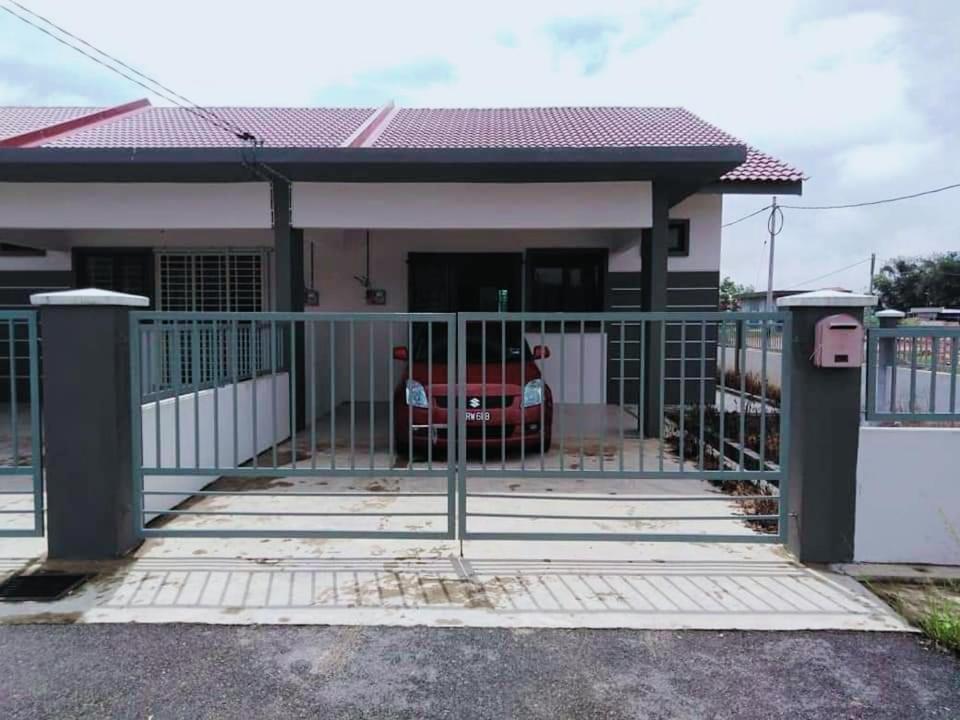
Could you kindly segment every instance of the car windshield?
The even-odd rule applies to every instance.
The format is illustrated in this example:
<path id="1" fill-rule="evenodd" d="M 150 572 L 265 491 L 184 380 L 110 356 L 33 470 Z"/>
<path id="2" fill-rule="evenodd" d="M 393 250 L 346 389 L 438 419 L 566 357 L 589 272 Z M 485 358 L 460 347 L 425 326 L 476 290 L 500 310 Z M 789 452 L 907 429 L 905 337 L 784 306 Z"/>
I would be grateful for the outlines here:
<path id="1" fill-rule="evenodd" d="M 470 323 L 468 327 L 466 349 L 468 363 L 484 363 L 519 362 L 521 355 L 529 361 L 533 359 L 531 349 L 526 340 L 521 338 L 520 326 L 516 323 L 503 324 L 496 322 L 488 322 L 486 328 L 486 338 L 485 342 L 478 323 Z M 433 363 L 443 364 L 447 363 L 447 329 L 445 323 L 432 323 L 432 342 L 428 336 L 426 324 L 418 324 L 413 331 L 413 340 L 412 361 L 417 362 L 427 362 L 430 353 Z"/>

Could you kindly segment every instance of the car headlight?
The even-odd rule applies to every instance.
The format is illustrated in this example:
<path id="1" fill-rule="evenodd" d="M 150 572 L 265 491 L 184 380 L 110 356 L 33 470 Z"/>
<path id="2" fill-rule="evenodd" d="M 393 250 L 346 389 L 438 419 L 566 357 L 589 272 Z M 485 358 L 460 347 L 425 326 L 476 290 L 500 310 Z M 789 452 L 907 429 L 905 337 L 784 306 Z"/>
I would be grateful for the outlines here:
<path id="1" fill-rule="evenodd" d="M 427 395 L 424 386 L 415 380 L 409 379 L 406 384 L 406 403 L 415 407 L 428 408 L 428 403 Z"/>
<path id="2" fill-rule="evenodd" d="M 540 405 L 543 401 L 543 391 L 544 385 L 542 379 L 536 379 L 527 383 L 524 388 L 522 405 L 525 407 Z"/>

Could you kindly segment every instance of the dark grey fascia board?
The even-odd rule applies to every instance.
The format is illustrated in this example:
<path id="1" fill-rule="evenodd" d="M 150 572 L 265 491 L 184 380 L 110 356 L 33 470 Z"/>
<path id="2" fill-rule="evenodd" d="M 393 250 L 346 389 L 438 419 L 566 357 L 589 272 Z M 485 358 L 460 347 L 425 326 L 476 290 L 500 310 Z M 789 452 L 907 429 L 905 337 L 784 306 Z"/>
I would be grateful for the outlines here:
<path id="1" fill-rule="evenodd" d="M 295 181 L 412 182 L 519 182 L 686 179 L 701 185 L 714 182 L 744 161 L 747 150 L 742 146 L 693 147 L 510 149 L 256 148 L 187 148 L 109 149 L 49 148 L 0 149 L 0 181 L 37 182 L 67 181 L 86 182 L 111 182 L 203 181 L 238 182 L 263 179 L 271 173 L 255 167 L 259 162 Z"/>
<path id="2" fill-rule="evenodd" d="M 752 194 L 763 195 L 802 195 L 803 181 L 721 181 L 703 187 L 699 192 L 718 194 L 733 194 L 748 195 Z"/>

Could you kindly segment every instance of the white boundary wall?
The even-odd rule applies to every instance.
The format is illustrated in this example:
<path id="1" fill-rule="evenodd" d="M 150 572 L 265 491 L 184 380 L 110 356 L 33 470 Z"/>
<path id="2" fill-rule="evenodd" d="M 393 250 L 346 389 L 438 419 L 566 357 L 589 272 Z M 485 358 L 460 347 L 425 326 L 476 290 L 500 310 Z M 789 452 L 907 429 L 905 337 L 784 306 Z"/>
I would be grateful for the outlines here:
<path id="1" fill-rule="evenodd" d="M 289 382 L 287 373 L 278 373 L 276 377 L 277 413 L 275 435 L 272 413 L 272 378 L 267 376 L 256 379 L 257 405 L 257 454 L 290 436 Z M 168 510 L 189 498 L 191 494 L 215 480 L 216 476 L 150 476 L 148 472 L 144 479 L 144 489 L 158 491 L 183 491 L 182 495 L 145 497 L 145 508 L 151 510 Z M 218 388 L 218 435 L 216 439 L 221 466 L 232 466 L 234 454 L 233 431 L 233 384 Z M 253 458 L 252 396 L 254 380 L 237 383 L 237 403 L 240 409 L 237 415 L 238 462 L 242 463 Z M 195 400 L 193 392 L 179 396 L 180 467 L 196 468 L 195 437 Z M 215 463 L 214 424 L 214 389 L 199 391 L 200 467 L 213 467 Z M 175 429 L 176 403 L 174 397 L 160 400 L 161 467 L 176 466 Z M 143 467 L 156 466 L 156 402 L 142 405 Z M 146 523 L 159 513 L 145 515 Z"/>
<path id="2" fill-rule="evenodd" d="M 935 564 L 960 565 L 960 428 L 909 428 L 861 426 L 858 459 L 854 559 L 858 562 Z"/>

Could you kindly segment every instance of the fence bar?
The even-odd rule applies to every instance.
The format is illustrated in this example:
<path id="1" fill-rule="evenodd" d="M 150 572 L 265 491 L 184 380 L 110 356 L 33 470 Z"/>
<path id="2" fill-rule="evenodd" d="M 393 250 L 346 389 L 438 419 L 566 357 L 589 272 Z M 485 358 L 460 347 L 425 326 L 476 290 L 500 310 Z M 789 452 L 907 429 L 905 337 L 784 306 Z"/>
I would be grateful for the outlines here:
<path id="1" fill-rule="evenodd" d="M 329 324 L 330 339 L 329 348 L 330 372 L 329 371 L 330 385 L 330 429 L 329 433 L 330 439 L 330 470 L 336 470 L 336 406 L 335 402 L 336 390 L 336 379 L 335 375 L 336 357 L 336 325 L 334 320 L 331 320 Z"/>
<path id="2" fill-rule="evenodd" d="M 705 469 L 704 464 L 705 405 L 706 373 L 706 340 L 707 328 L 706 321 L 701 321 L 700 333 L 701 337 L 700 354 L 701 363 L 700 380 L 700 387 L 699 436 L 698 441 L 699 451 L 698 463 L 700 471 Z"/>
<path id="3" fill-rule="evenodd" d="M 17 412 L 18 408 L 17 386 L 16 357 L 14 338 L 16 330 L 14 319 L 7 319 L 8 341 L 9 382 L 10 398 L 10 419 L 13 444 L 13 466 L 19 466 L 19 433 Z"/>
<path id="4" fill-rule="evenodd" d="M 625 334 L 626 336 L 625 322 L 621 321 L 620 326 L 620 346 L 619 350 L 620 370 L 619 399 L 619 411 L 618 415 L 619 421 L 619 470 L 622 472 L 625 466 L 625 460 L 624 456 L 625 452 L 624 421 L 624 415 L 625 411 L 624 402 L 625 366 Z M 640 454 L 642 458 L 642 435 L 640 442 L 641 449 Z"/>
<path id="5" fill-rule="evenodd" d="M 679 467 L 681 472 L 685 471 L 686 458 L 685 445 L 685 426 L 686 404 L 685 390 L 686 382 L 686 322 L 681 320 L 680 325 L 681 348 L 680 349 L 680 383 L 679 400 L 680 404 L 679 423 Z M 666 378 L 667 372 L 664 368 L 664 381 Z M 666 333 L 666 327 L 664 327 L 664 333 Z"/>
<path id="6" fill-rule="evenodd" d="M 356 469 L 355 444 L 356 410 L 355 351 L 355 321 L 351 319 L 348 326 L 349 330 L 349 376 L 350 398 L 350 470 Z"/>
<path id="7" fill-rule="evenodd" d="M 740 391 L 738 404 L 739 420 L 739 463 L 741 472 L 745 470 L 745 421 L 746 411 L 745 388 L 745 380 L 747 372 L 747 362 L 746 345 L 741 350 L 740 379 Z M 744 322 L 741 320 L 741 327 Z"/>
<path id="8" fill-rule="evenodd" d="M 583 416 L 584 406 L 584 365 L 585 321 L 581 318 L 580 323 L 579 350 L 579 378 L 580 382 L 579 395 L 578 422 L 579 450 L 579 468 L 581 473 L 585 472 L 584 451 L 584 420 Z"/>
<path id="9" fill-rule="evenodd" d="M 375 342 L 374 337 L 374 326 L 373 322 L 368 322 L 368 340 L 369 352 L 368 356 L 369 372 L 369 405 L 368 410 L 369 416 L 368 420 L 369 424 L 369 468 L 373 471 L 375 464 L 375 413 L 376 403 L 374 369 L 374 346 Z M 427 398 L 432 407 L 433 396 L 432 391 Z M 428 375 L 432 378 L 432 373 Z"/>

